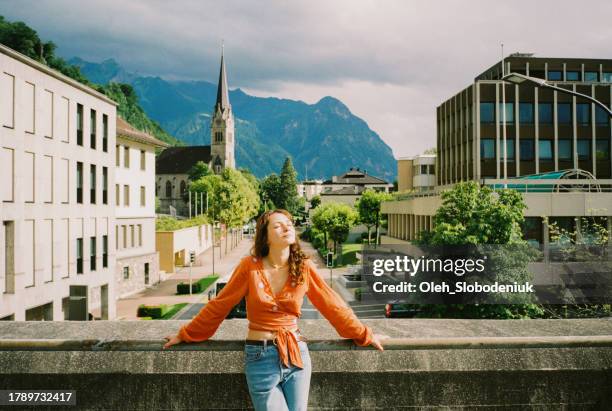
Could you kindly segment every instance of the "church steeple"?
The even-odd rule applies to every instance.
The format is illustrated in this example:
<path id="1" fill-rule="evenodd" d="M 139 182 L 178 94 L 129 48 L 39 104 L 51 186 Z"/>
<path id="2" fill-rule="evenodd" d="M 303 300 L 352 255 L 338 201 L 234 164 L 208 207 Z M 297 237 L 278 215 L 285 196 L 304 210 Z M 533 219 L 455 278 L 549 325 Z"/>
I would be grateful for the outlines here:
<path id="1" fill-rule="evenodd" d="M 224 60 L 223 46 L 222 48 L 222 52 L 220 70 L 218 85 L 216 101 L 215 108 L 215 112 L 218 108 L 223 112 L 226 108 L 230 108 L 229 96 L 228 92 L 227 79 Z"/>
<path id="2" fill-rule="evenodd" d="M 220 174 L 224 168 L 235 168 L 235 159 L 234 154 L 235 150 L 234 129 L 234 120 L 229 99 L 226 70 L 225 67 L 223 50 L 222 48 L 221 62 L 216 102 L 211 120 L 211 165 L 215 173 Z"/>

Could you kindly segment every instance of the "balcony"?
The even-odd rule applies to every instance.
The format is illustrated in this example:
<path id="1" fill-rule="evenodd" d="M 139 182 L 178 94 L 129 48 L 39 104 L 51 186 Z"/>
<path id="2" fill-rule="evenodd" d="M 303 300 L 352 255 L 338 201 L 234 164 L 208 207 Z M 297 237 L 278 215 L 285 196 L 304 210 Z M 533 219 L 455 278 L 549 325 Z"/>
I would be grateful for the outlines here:
<path id="1" fill-rule="evenodd" d="M 308 409 L 407 409 L 413 407 L 492 407 L 504 405 L 509 409 L 537 406 L 548 409 L 568 408 L 601 409 L 612 402 L 612 319 L 556 320 L 452 320 L 396 319 L 392 320 L 365 320 L 374 330 L 392 336 L 382 354 L 371 348 L 355 347 L 351 342 L 338 340 L 338 336 L 326 320 L 301 320 L 300 329 L 309 338 L 313 369 Z M 177 331 L 181 321 L 7 322 L 0 323 L 0 383 L 4 389 L 74 389 L 79 409 L 245 409 L 251 406 L 243 370 L 242 338 L 247 330 L 246 320 L 233 319 L 224 322 L 212 341 L 198 344 L 181 345 L 170 351 L 161 351 L 162 337 Z"/>

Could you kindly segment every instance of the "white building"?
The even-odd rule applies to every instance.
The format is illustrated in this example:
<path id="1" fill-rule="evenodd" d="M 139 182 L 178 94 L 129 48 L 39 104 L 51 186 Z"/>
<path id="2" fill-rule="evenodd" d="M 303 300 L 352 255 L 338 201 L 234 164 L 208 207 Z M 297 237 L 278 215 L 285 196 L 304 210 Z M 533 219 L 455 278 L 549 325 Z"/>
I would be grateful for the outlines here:
<path id="1" fill-rule="evenodd" d="M 436 185 L 436 154 L 422 154 L 412 157 L 402 158 L 398 159 L 398 192 L 413 190 L 416 191 L 425 191 L 433 189 Z"/>
<path id="2" fill-rule="evenodd" d="M 113 199 L 116 210 L 114 246 L 116 250 L 116 297 L 120 298 L 132 294 L 160 281 L 159 264 L 159 257 L 156 250 L 155 237 L 155 148 L 169 145 L 143 132 L 137 130 L 121 118 L 117 116 L 117 141 L 115 149 L 115 198 Z"/>
<path id="3" fill-rule="evenodd" d="M 46 320 L 87 319 L 89 313 L 104 319 L 112 319 L 116 316 L 114 286 L 115 257 L 110 239 L 114 238 L 113 225 L 115 208 L 108 191 L 114 184 L 114 161 L 116 104 L 105 96 L 19 53 L 0 45 L 0 220 L 0 320 Z"/>

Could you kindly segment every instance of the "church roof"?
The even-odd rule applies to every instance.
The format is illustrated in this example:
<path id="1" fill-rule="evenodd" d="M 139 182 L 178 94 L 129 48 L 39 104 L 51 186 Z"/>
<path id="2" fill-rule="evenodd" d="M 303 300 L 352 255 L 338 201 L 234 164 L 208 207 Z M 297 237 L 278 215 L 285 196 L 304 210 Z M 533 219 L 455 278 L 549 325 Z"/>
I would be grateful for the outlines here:
<path id="1" fill-rule="evenodd" d="M 202 161 L 208 165 L 211 160 L 211 145 L 205 146 L 170 147 L 160 153 L 156 160 L 156 174 L 187 174 L 192 167 L 199 161 Z"/>
<path id="2" fill-rule="evenodd" d="M 158 147 L 168 147 L 168 144 L 154 137 L 149 134 L 136 129 L 130 124 L 119 116 L 116 116 L 116 133 L 118 137 L 122 137 L 134 141 Z"/>
<path id="3" fill-rule="evenodd" d="M 222 51 L 220 71 L 218 85 L 216 101 L 215 108 L 215 112 L 219 106 L 222 112 L 227 108 L 230 108 L 229 96 L 228 91 L 227 79 L 225 66 L 223 53 Z"/>

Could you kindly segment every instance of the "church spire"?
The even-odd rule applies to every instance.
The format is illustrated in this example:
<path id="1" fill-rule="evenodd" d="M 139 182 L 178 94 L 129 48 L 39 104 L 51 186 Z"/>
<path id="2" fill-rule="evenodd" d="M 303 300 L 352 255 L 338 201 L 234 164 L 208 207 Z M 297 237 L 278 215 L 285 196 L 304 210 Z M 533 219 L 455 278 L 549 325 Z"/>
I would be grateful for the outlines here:
<path id="1" fill-rule="evenodd" d="M 229 96 L 228 92 L 227 79 L 224 60 L 223 45 L 222 50 L 220 72 L 219 77 L 217 94 L 215 108 L 215 112 L 219 107 L 222 112 L 227 108 L 230 108 Z"/>

